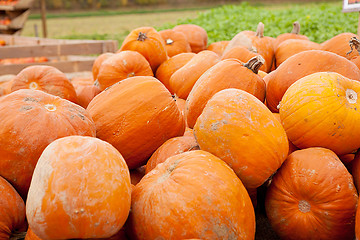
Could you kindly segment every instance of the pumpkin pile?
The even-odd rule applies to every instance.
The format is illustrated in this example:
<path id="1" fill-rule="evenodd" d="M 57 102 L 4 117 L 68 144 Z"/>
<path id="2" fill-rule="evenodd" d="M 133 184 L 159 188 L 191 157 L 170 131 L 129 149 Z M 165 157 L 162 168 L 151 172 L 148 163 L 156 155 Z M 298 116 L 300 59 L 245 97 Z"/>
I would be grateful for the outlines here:
<path id="1" fill-rule="evenodd" d="M 118 52 L 101 54 L 94 62 L 91 76 L 70 79 L 55 67 L 37 65 L 25 68 L 16 75 L 8 75 L 0 78 L 0 160 L 0 239 L 14 238 L 20 232 L 26 233 L 26 239 L 259 239 L 258 218 L 262 215 L 269 224 L 269 229 L 280 239 L 349 239 L 360 238 L 360 214 L 357 189 L 360 185 L 360 67 L 359 61 L 360 41 L 353 33 L 342 33 L 322 43 L 311 42 L 308 37 L 300 34 L 300 23 L 294 22 L 292 31 L 273 38 L 265 36 L 265 26 L 260 22 L 256 31 L 246 30 L 236 33 L 232 39 L 209 44 L 206 30 L 194 24 L 184 24 L 159 32 L 150 26 L 135 29 L 125 38 Z"/>

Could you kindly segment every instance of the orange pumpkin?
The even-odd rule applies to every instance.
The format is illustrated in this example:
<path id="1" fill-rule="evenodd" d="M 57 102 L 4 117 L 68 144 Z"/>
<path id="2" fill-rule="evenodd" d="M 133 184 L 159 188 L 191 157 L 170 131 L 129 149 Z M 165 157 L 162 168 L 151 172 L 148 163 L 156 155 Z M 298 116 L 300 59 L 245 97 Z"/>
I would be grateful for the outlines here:
<path id="1" fill-rule="evenodd" d="M 13 92 L 20 89 L 27 89 L 40 90 L 53 95 L 75 102 L 77 101 L 77 98 L 75 90 L 73 86 L 64 73 L 54 67 L 50 66 L 35 65 L 24 68 L 14 79 L 11 87 L 11 91 Z"/>
<path id="2" fill-rule="evenodd" d="M 155 75 L 157 79 L 161 81 L 165 86 L 173 95 L 174 91 L 170 88 L 170 79 L 173 73 L 174 73 L 192 59 L 196 54 L 194 53 L 181 53 L 177 55 L 170 58 L 161 64 L 157 70 Z"/>
<path id="3" fill-rule="evenodd" d="M 95 96 L 101 92 L 100 88 L 96 85 L 95 86 L 94 82 L 92 78 L 76 78 L 71 80 L 72 83 L 75 89 L 77 96 L 77 103 L 81 106 L 85 108 L 87 107 L 89 103 Z"/>
<path id="4" fill-rule="evenodd" d="M 268 188 L 265 202 L 266 212 L 272 227 L 282 239 L 302 239 L 306 240 L 315 239 L 353 239 L 355 226 L 355 215 L 358 197 L 353 181 L 350 174 L 334 152 L 324 148 L 309 148 L 296 151 L 290 154 L 282 166 L 274 176 L 270 185 Z"/>
<path id="5" fill-rule="evenodd" d="M 0 175 L 9 181 L 17 190 L 24 199 L 26 197 L 32 174 L 37 161 L 45 147 L 55 139 L 71 135 L 80 135 L 95 136 L 95 126 L 89 114 L 80 106 L 71 102 L 47 93 L 37 90 L 23 89 L 4 96 L 0 100 L 0 113 L 2 117 L 0 124 Z"/>
<path id="6" fill-rule="evenodd" d="M 119 150 L 125 159 L 130 169 L 133 169 L 142 166 L 155 150 L 163 144 L 168 139 L 176 136 L 180 136 L 184 133 L 185 127 L 185 121 L 172 96 L 162 83 L 153 77 L 147 76 L 138 76 L 125 79 L 97 95 L 90 103 L 87 109 L 92 117 L 96 125 L 97 137 L 110 143 Z"/>
<path id="7" fill-rule="evenodd" d="M 248 63 L 245 64 L 236 59 L 229 59 L 223 60 L 216 64 L 203 74 L 198 80 L 191 91 L 186 101 L 185 116 L 189 127 L 193 128 L 197 119 L 201 113 L 209 99 L 216 93 L 224 89 L 233 88 L 241 89 L 253 95 L 263 102 L 265 99 L 265 93 L 266 87 L 262 78 L 257 74 L 258 70 L 264 62 L 264 59 L 260 56 L 252 58 Z"/>
<path id="8" fill-rule="evenodd" d="M 170 87 L 179 98 L 186 99 L 188 96 L 195 83 L 204 72 L 214 65 L 220 61 L 218 55 L 210 50 L 205 50 L 198 53 L 190 60 L 183 66 L 174 73 L 171 76 L 169 81 Z"/>
<path id="9" fill-rule="evenodd" d="M 153 76 L 153 73 L 149 63 L 139 52 L 133 51 L 121 51 L 109 57 L 101 64 L 97 78 L 98 83 L 101 90 L 103 90 L 112 85 L 120 81 L 129 77 L 138 76 Z"/>
<path id="10" fill-rule="evenodd" d="M 201 114 L 197 120 L 194 129 L 195 137 L 201 149 L 210 152 L 223 160 L 232 168 L 242 181 L 246 188 L 250 189 L 259 187 L 279 168 L 287 156 L 289 150 L 287 137 L 285 131 L 280 123 L 260 100 L 251 94 L 239 89 L 235 89 L 231 88 L 220 91 L 213 96 L 207 103 Z"/>
<path id="11" fill-rule="evenodd" d="M 26 204 L 26 214 L 30 227 L 36 235 L 43 239 L 103 238 L 110 237 L 119 231 L 126 221 L 130 209 L 131 199 L 130 176 L 129 170 L 121 154 L 110 144 L 97 138 L 78 136 L 69 136 L 54 141 L 45 148 L 36 166 L 30 187 Z M 69 182 L 67 176 L 72 176 Z"/>
<path id="12" fill-rule="evenodd" d="M 136 185 L 132 193 L 132 204 L 127 227 L 132 239 L 186 239 L 197 238 L 205 240 L 210 239 L 255 239 L 255 219 L 254 210 L 248 194 L 242 183 L 226 163 L 213 155 L 204 151 L 197 150 L 176 155 L 167 159 L 163 164 L 159 164 Z"/>
<path id="13" fill-rule="evenodd" d="M 169 139 L 163 144 L 152 154 L 151 158 L 147 161 L 145 172 L 146 174 L 156 167 L 159 164 L 165 162 L 169 157 L 189 151 L 193 150 L 197 150 L 200 148 L 199 147 L 194 137 L 194 135 L 189 135 L 191 136 L 181 136 Z"/>
<path id="14" fill-rule="evenodd" d="M 235 46 L 222 55 L 221 60 L 233 58 L 237 59 L 243 62 L 247 62 L 252 58 L 258 56 L 260 56 L 256 51 L 255 49 L 251 50 L 244 46 Z M 265 68 L 264 63 L 260 68 L 260 69 L 265 70 Z"/>
<path id="15" fill-rule="evenodd" d="M 264 77 L 264 81 L 268 82 L 266 92 L 266 101 L 269 108 L 272 112 L 278 112 L 278 106 L 285 92 L 289 87 L 291 85 L 299 79 L 310 74 L 317 72 L 325 72 L 327 71 L 336 72 L 351 79 L 360 80 L 360 71 L 355 64 L 345 58 L 330 52 L 319 50 L 307 50 L 293 55 L 284 62 L 274 71 Z"/>
<path id="16" fill-rule="evenodd" d="M 206 30 L 200 26 L 193 24 L 180 24 L 182 25 L 177 25 L 172 29 L 175 31 L 182 32 L 186 37 L 186 38 L 190 45 L 191 49 L 192 52 L 197 53 L 198 53 L 206 49 L 207 47 L 208 38 Z"/>
<path id="17" fill-rule="evenodd" d="M 2 96 L 11 93 L 11 87 L 14 79 L 16 75 L 10 74 L 6 75 L 4 75 L 0 76 L 0 96 Z"/>
<path id="18" fill-rule="evenodd" d="M 352 58 L 359 55 L 360 54 L 356 51 L 351 51 L 351 47 L 349 45 L 349 41 L 353 38 L 359 37 L 356 34 L 348 32 L 344 32 L 346 33 L 341 33 L 322 43 L 321 44 L 321 49 L 325 51 L 329 51 L 337 54 L 350 60 Z"/>
<path id="19" fill-rule="evenodd" d="M 358 205 L 356 213 L 355 226 L 355 237 L 356 239 L 360 239 L 360 205 Z"/>
<path id="20" fill-rule="evenodd" d="M 221 57 L 225 49 L 229 42 L 230 41 L 217 41 L 219 42 L 214 42 L 210 44 L 207 48 L 207 50 L 208 50 L 212 51 L 216 53 Z"/>
<path id="21" fill-rule="evenodd" d="M 351 49 L 350 51 L 346 53 L 348 55 L 352 53 L 353 51 L 357 51 L 359 54 L 360 48 L 360 40 L 356 37 L 352 37 L 349 42 L 349 45 Z M 354 55 L 356 56 L 351 57 L 350 60 L 351 61 L 360 69 L 360 56 L 355 54 Z"/>
<path id="22" fill-rule="evenodd" d="M 163 62 L 167 60 L 168 58 L 166 51 L 165 45 L 161 36 L 153 27 L 140 27 L 132 30 L 122 43 L 120 50 L 121 51 L 127 50 L 131 50 L 136 51 L 142 54 L 147 60 L 149 63 L 154 73 L 159 65 Z"/>
<path id="23" fill-rule="evenodd" d="M 191 52 L 191 48 L 189 43 L 184 33 L 170 29 L 166 29 L 166 30 L 159 31 L 159 33 L 163 39 L 165 46 L 167 54 L 170 57 L 174 56 L 180 53 L 182 53 Z"/>
<path id="24" fill-rule="evenodd" d="M 23 230 L 26 226 L 25 219 L 25 204 L 23 200 L 13 187 L 4 178 L 0 177 L 0 235 L 0 239 L 10 239 L 14 236 L 12 234 L 19 230 Z"/>
<path id="25" fill-rule="evenodd" d="M 351 173 L 353 177 L 354 181 L 354 183 L 359 193 L 360 191 L 360 158 L 360 153 L 358 150 L 351 164 Z"/>
<path id="26" fill-rule="evenodd" d="M 114 55 L 114 53 L 107 52 L 107 53 L 100 54 L 95 60 L 92 67 L 92 71 L 93 79 L 96 80 L 97 80 L 97 78 L 99 71 L 101 65 L 105 60 Z"/>
<path id="27" fill-rule="evenodd" d="M 299 150 L 292 142 L 288 140 L 289 144 L 289 150 L 288 155 L 297 150 Z M 281 123 L 280 114 L 278 113 L 273 113 L 273 114 L 277 120 Z"/>
<path id="28" fill-rule="evenodd" d="M 280 44 L 284 41 L 288 40 L 289 39 L 294 39 L 309 40 L 309 38 L 307 36 L 303 35 L 300 34 L 300 23 L 297 21 L 293 23 L 293 28 L 291 32 L 289 33 L 285 33 L 278 35 L 275 39 L 273 43 L 273 47 L 275 52 Z"/>
<path id="29" fill-rule="evenodd" d="M 360 140 L 357 135 L 360 134 L 360 126 L 356 123 L 360 120 L 360 116 L 357 112 L 360 107 L 360 103 L 358 96 L 360 93 L 360 82 L 351 80 L 337 73 L 329 72 L 319 72 L 307 76 L 299 80 L 289 87 L 281 101 L 280 108 L 280 117 L 285 130 L 291 142 L 296 146 L 300 148 L 317 147 L 324 147 L 329 149 L 340 155 L 351 153 L 360 148 Z"/>

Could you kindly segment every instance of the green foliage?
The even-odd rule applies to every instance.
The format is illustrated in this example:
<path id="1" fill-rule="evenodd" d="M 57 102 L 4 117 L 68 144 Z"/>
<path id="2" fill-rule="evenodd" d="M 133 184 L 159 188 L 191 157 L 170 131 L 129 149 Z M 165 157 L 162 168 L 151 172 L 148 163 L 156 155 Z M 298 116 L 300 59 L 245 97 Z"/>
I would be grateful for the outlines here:
<path id="1" fill-rule="evenodd" d="M 256 31 L 257 24 L 261 21 L 265 24 L 265 36 L 275 37 L 281 33 L 290 32 L 294 21 L 299 21 L 301 26 L 301 34 L 307 35 L 311 40 L 320 43 L 342 32 L 351 32 L 356 33 L 359 13 L 343 13 L 341 3 L 300 4 L 274 8 L 263 6 L 253 6 L 245 2 L 239 5 L 227 5 L 209 10 L 209 11 L 199 13 L 198 17 L 194 19 L 181 19 L 176 24 L 183 24 L 187 23 L 196 24 L 202 27 L 207 31 L 210 43 L 223 40 L 229 40 L 240 31 L 247 30 Z M 174 25 L 167 24 L 157 29 L 160 30 L 173 27 Z"/>

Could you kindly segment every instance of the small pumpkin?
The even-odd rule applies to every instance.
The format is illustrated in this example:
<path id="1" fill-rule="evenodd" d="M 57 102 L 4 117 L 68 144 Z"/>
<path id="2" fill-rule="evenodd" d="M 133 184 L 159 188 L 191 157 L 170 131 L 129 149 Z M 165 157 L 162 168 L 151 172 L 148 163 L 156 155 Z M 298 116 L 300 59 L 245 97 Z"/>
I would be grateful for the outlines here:
<path id="1" fill-rule="evenodd" d="M 191 52 L 191 48 L 189 43 L 184 33 L 170 29 L 166 29 L 166 30 L 159 31 L 159 33 L 163 39 L 165 46 L 167 54 L 170 57 L 174 56 L 180 53 Z"/>
<path id="2" fill-rule="evenodd" d="M 207 50 L 208 50 L 212 51 L 216 53 L 221 57 L 225 49 L 229 42 L 230 41 L 217 41 L 219 42 L 214 42 L 210 44 L 207 48 Z"/>
<path id="3" fill-rule="evenodd" d="M 181 25 L 176 25 L 172 30 L 176 31 L 181 32 L 185 35 L 188 42 L 189 42 L 191 49 L 192 52 L 197 53 L 201 52 L 207 48 L 208 36 L 206 30 L 200 26 L 195 24 L 179 24 Z"/>

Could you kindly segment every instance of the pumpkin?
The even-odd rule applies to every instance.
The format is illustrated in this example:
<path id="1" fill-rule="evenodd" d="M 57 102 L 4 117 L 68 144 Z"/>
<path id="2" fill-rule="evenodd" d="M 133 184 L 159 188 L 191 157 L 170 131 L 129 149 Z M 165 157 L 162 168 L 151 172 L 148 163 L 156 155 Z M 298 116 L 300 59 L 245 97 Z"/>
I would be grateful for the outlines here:
<path id="1" fill-rule="evenodd" d="M 90 116 L 83 108 L 76 104 L 56 96 L 38 90 L 22 89 L 2 97 L 0 100 L 0 113 L 2 117 L 0 124 L 0 175 L 12 184 L 22 197 L 26 198 L 32 174 L 37 161 L 45 147 L 55 139 L 71 135 L 78 135 L 95 136 L 95 125 Z"/>
<path id="2" fill-rule="evenodd" d="M 264 24 L 261 22 L 259 22 L 256 32 L 250 31 L 249 30 L 240 32 L 233 37 L 225 49 L 223 54 L 225 54 L 234 47 L 239 46 L 245 46 L 250 50 L 254 51 L 262 56 L 265 60 L 265 66 L 263 70 L 266 72 L 270 72 L 272 68 L 274 57 L 273 43 L 275 39 L 271 37 L 264 36 Z"/>
<path id="3" fill-rule="evenodd" d="M 96 124 L 97 133 L 97 137 L 110 143 L 123 155 L 130 169 L 133 169 L 142 166 L 155 150 L 163 144 L 166 140 L 183 134 L 185 129 L 185 121 L 172 96 L 162 83 L 153 77 L 149 76 L 137 76 L 128 78 L 114 85 L 96 96 L 89 104 L 87 109 Z"/>
<path id="4" fill-rule="evenodd" d="M 218 55 L 210 50 L 205 50 L 198 53 L 190 60 L 183 66 L 174 73 L 171 76 L 169 81 L 170 87 L 179 98 L 186 99 L 188 96 L 195 83 L 202 74 L 211 67 L 220 61 Z"/>
<path id="5" fill-rule="evenodd" d="M 170 57 L 174 56 L 180 53 L 182 53 L 191 52 L 191 48 L 189 43 L 184 33 L 170 29 L 166 29 L 166 30 L 159 31 L 159 33 L 163 39 L 165 46 L 167 54 Z"/>
<path id="6" fill-rule="evenodd" d="M 337 54 L 350 60 L 352 58 L 359 55 L 360 54 L 356 51 L 349 52 L 351 51 L 351 46 L 350 48 L 349 41 L 353 38 L 359 37 L 356 34 L 348 32 L 343 32 L 345 33 L 341 33 L 322 43 L 321 44 L 321 49 L 325 51 L 329 51 Z"/>
<path id="7" fill-rule="evenodd" d="M 212 51 L 216 53 L 221 57 L 225 49 L 229 42 L 230 41 L 217 41 L 219 42 L 214 42 L 210 44 L 207 48 L 207 50 L 208 50 Z"/>
<path id="8" fill-rule="evenodd" d="M 96 85 L 95 86 L 94 82 L 92 78 L 75 78 L 71 80 L 71 81 L 75 89 L 77 96 L 77 103 L 84 108 L 86 108 L 91 100 L 99 93 L 101 92 L 100 88 Z"/>
<path id="9" fill-rule="evenodd" d="M 360 107 L 360 102 L 357 97 L 360 93 L 360 82 L 351 80 L 337 73 L 331 72 L 319 72 L 303 77 L 289 87 L 282 99 L 280 106 L 280 118 L 289 139 L 294 145 L 301 149 L 311 147 L 324 147 L 329 149 L 340 155 L 351 153 L 357 150 L 360 146 L 360 139 L 357 137 L 360 132 L 360 126 L 356 123 L 360 120 L 360 116 L 357 112 Z"/>
<path id="10" fill-rule="evenodd" d="M 248 194 L 242 183 L 228 166 L 220 159 L 209 153 L 199 150 L 195 150 L 170 157 L 163 163 L 158 165 L 143 178 L 135 187 L 132 193 L 132 200 L 131 211 L 128 221 L 127 230 L 131 235 L 131 239 L 186 239 L 197 238 L 205 240 L 210 239 L 255 239 L 255 219 L 254 210 Z"/>
<path id="11" fill-rule="evenodd" d="M 170 58 L 161 64 L 157 70 L 155 75 L 157 79 L 161 81 L 169 91 L 173 94 L 174 92 L 170 87 L 170 79 L 173 73 L 175 72 L 182 67 L 193 58 L 196 54 L 194 53 L 181 53 L 177 55 Z"/>
<path id="12" fill-rule="evenodd" d="M 199 147 L 194 137 L 194 135 L 189 135 L 191 136 L 181 136 L 169 139 L 163 144 L 152 154 L 151 158 L 147 161 L 145 172 L 146 174 L 156 167 L 156 165 L 157 165 L 164 162 L 170 157 L 185 152 L 193 150 L 197 150 L 200 148 Z"/>
<path id="13" fill-rule="evenodd" d="M 291 32 L 289 33 L 285 33 L 278 35 L 275 39 L 273 43 L 273 47 L 275 52 L 280 44 L 284 41 L 288 40 L 289 39 L 294 39 L 309 40 L 309 38 L 307 36 L 303 35 L 300 34 L 300 24 L 298 21 L 294 21 L 296 22 L 293 22 L 293 28 Z"/>
<path id="14" fill-rule="evenodd" d="M 25 204 L 23 200 L 14 188 L 4 178 L 0 177 L 0 235 L 0 239 L 11 239 L 14 237 L 14 233 L 19 230 L 23 230 L 26 226 L 25 219 Z"/>
<path id="15" fill-rule="evenodd" d="M 11 87 L 14 79 L 16 75 L 10 74 L 6 74 L 8 75 L 4 75 L 0 76 L 0 96 L 2 96 L 11 93 Z"/>
<path id="16" fill-rule="evenodd" d="M 186 37 L 186 38 L 190 45 L 191 49 L 192 52 L 197 53 L 198 53 L 206 49 L 207 47 L 208 38 L 207 33 L 205 29 L 198 25 L 192 24 L 179 24 L 181 25 L 176 25 L 172 30 L 179 32 L 182 32 Z"/>
<path id="17" fill-rule="evenodd" d="M 95 60 L 92 67 L 92 71 L 93 79 L 96 80 L 97 80 L 97 78 L 99 71 L 101 65 L 105 60 L 114 55 L 114 53 L 106 52 L 107 53 L 100 54 Z"/>
<path id="18" fill-rule="evenodd" d="M 153 76 L 153 73 L 149 63 L 139 52 L 133 51 L 121 51 L 108 58 L 101 64 L 98 75 L 97 79 L 100 89 L 103 90 L 112 85 L 120 81 L 129 77 L 138 76 Z"/>
<path id="19" fill-rule="evenodd" d="M 351 162 L 351 173 L 353 177 L 354 181 L 354 183 L 359 193 L 360 183 L 360 154 L 358 150 L 354 158 Z"/>
<path id="20" fill-rule="evenodd" d="M 298 80 L 303 77 L 316 72 L 325 72 L 327 71 L 336 72 L 351 79 L 360 80 L 360 71 L 355 64 L 345 58 L 330 52 L 319 50 L 307 50 L 293 55 L 284 62 L 274 71 L 264 77 L 264 81 L 268 82 L 266 92 L 266 101 L 269 108 L 272 112 L 278 112 L 278 106 L 285 92 L 289 87 L 291 85 Z"/>
<path id="21" fill-rule="evenodd" d="M 121 229 L 127 218 L 130 210 L 131 198 L 130 175 L 129 170 L 121 154 L 110 144 L 94 137 L 74 136 L 68 136 L 54 141 L 47 146 L 41 155 L 35 168 L 26 203 L 26 214 L 30 227 L 36 235 L 43 239 L 103 238 L 111 237 Z"/>
<path id="22" fill-rule="evenodd" d="M 153 27 L 142 27 L 132 30 L 127 36 L 122 43 L 119 51 L 130 50 L 136 51 L 142 54 L 147 60 L 150 64 L 152 70 L 156 73 L 156 70 L 162 62 L 166 61 L 168 58 L 165 45 L 161 36 Z"/>
<path id="23" fill-rule="evenodd" d="M 201 113 L 207 102 L 214 94 L 224 89 L 233 88 L 241 89 L 253 95 L 263 102 L 265 99 L 265 93 L 266 87 L 262 78 L 257 74 L 258 70 L 264 62 L 264 59 L 260 56 L 251 59 L 246 64 L 236 59 L 229 59 L 223 60 L 213 66 L 200 77 L 191 91 L 186 101 L 185 116 L 189 127 L 193 128 L 197 119 Z"/>
<path id="24" fill-rule="evenodd" d="M 280 123 L 261 101 L 251 94 L 239 89 L 230 88 L 220 91 L 213 96 L 207 103 L 201 114 L 198 118 L 194 127 L 194 134 L 201 150 L 208 151 L 223 160 L 231 167 L 241 180 L 246 188 L 250 189 L 259 187 L 279 168 L 287 156 L 289 150 L 287 137 L 285 131 Z"/>
<path id="25" fill-rule="evenodd" d="M 356 213 L 355 226 L 355 238 L 358 239 L 360 238 L 360 206 L 358 205 Z"/>
<path id="26" fill-rule="evenodd" d="M 265 203 L 266 211 L 267 215 L 272 227 L 282 239 L 302 239 L 306 240 L 317 239 L 353 239 L 355 226 L 355 215 L 358 197 L 352 178 L 350 174 L 333 151 L 323 148 L 309 148 L 296 151 L 290 154 L 282 166 L 274 176 L 267 191 Z"/>
<path id="27" fill-rule="evenodd" d="M 297 150 L 300 150 L 289 140 L 288 139 L 289 145 L 289 150 L 288 155 Z M 273 113 L 273 114 L 277 120 L 281 123 L 280 114 L 278 113 Z"/>
<path id="28" fill-rule="evenodd" d="M 34 65 L 25 68 L 17 74 L 12 83 L 11 90 L 13 92 L 20 89 L 27 89 L 40 90 L 53 95 L 75 102 L 77 101 L 77 98 L 75 90 L 73 86 L 65 74 L 56 68 L 51 66 Z"/>
<path id="29" fill-rule="evenodd" d="M 287 59 L 297 53 L 308 50 L 320 50 L 320 44 L 313 42 L 309 40 L 299 39 L 290 39 L 283 41 L 277 48 L 275 52 L 276 66 L 276 68 Z"/>

